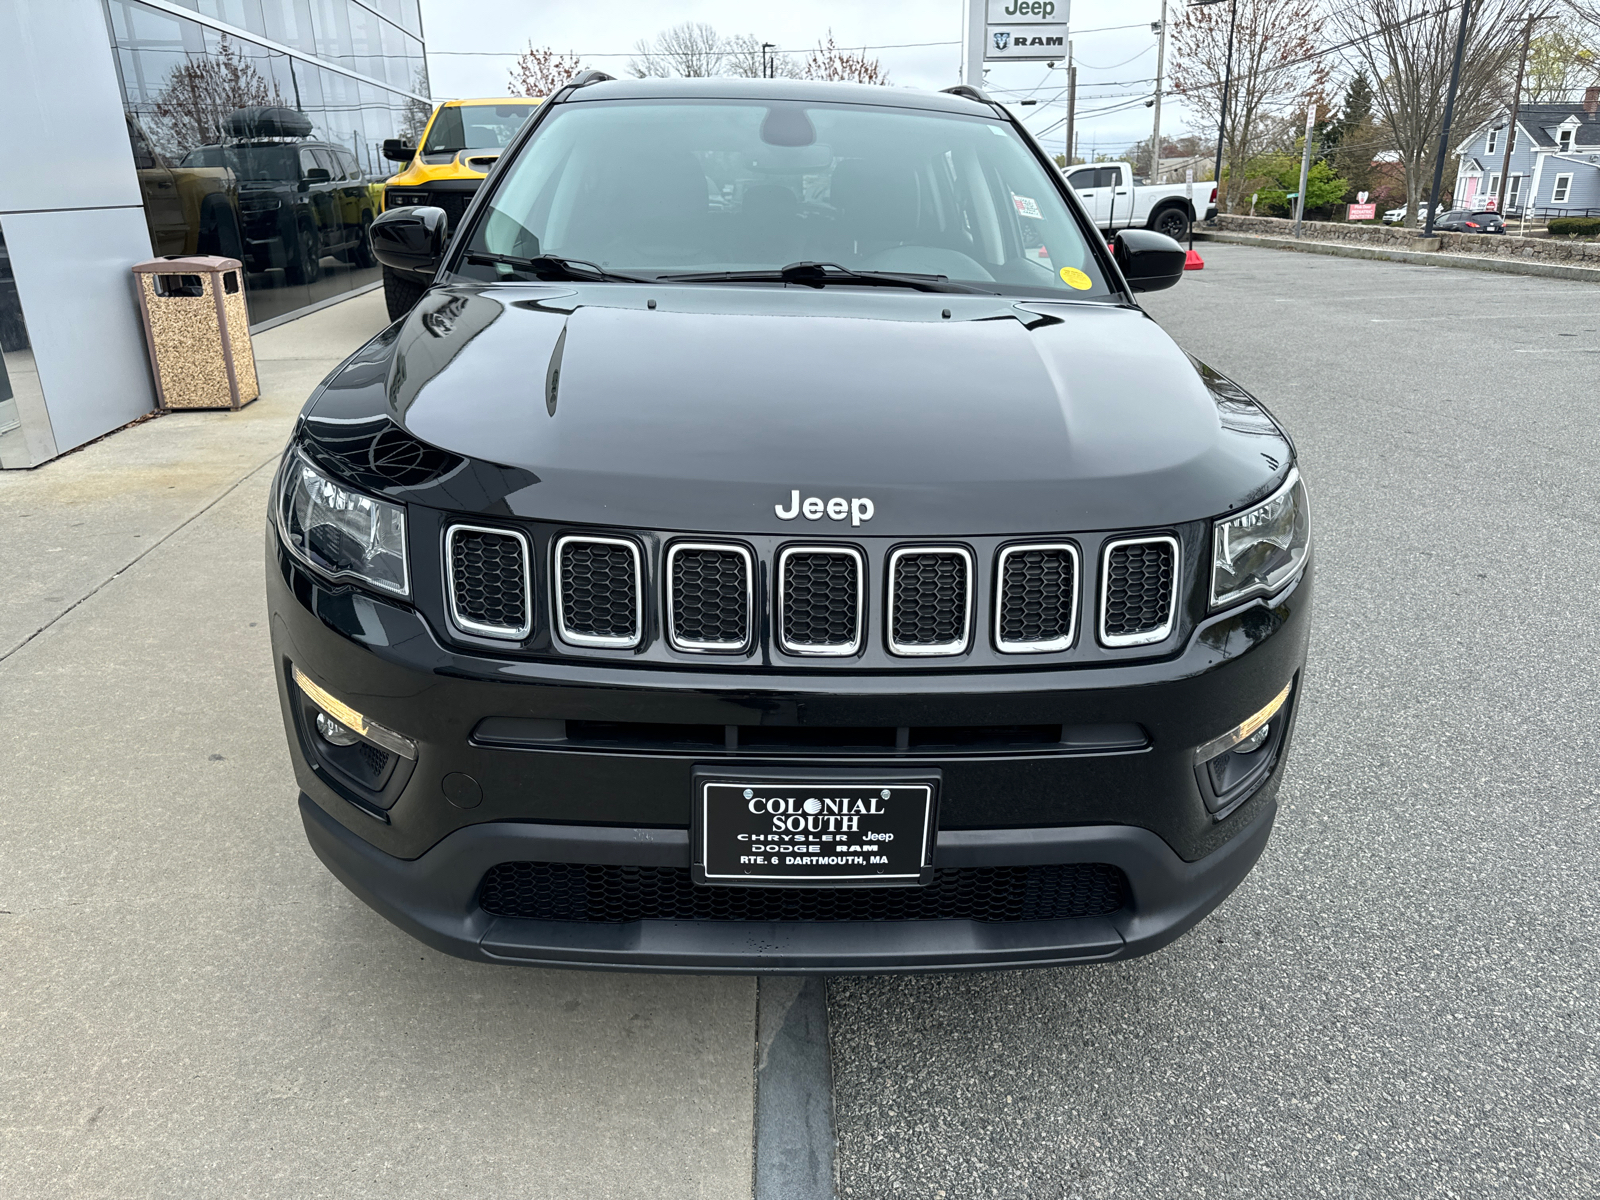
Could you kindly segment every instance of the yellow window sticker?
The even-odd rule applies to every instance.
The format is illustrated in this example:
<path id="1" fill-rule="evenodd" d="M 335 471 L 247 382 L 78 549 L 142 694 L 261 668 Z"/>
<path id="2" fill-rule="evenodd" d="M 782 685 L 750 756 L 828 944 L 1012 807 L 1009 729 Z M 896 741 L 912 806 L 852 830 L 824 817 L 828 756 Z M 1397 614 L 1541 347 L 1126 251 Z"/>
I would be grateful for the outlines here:
<path id="1" fill-rule="evenodd" d="M 1087 274 L 1075 268 L 1069 267 L 1064 267 L 1059 270 L 1059 275 L 1063 282 L 1077 290 L 1087 290 L 1093 288 L 1093 282 Z"/>

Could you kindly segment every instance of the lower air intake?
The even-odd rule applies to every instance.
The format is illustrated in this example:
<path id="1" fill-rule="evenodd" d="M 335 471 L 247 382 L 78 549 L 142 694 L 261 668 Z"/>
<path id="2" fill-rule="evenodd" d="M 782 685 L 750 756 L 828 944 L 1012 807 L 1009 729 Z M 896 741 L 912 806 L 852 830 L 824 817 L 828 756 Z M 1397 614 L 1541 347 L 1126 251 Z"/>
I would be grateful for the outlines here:
<path id="1" fill-rule="evenodd" d="M 687 868 L 674 868 L 540 862 L 504 862 L 492 868 L 481 883 L 481 908 L 495 916 L 594 923 L 618 923 L 642 920 L 735 921 L 859 921 L 964 920 L 998 923 L 1104 916 L 1124 907 L 1128 896 L 1127 879 L 1119 867 L 1102 863 L 939 869 L 930 885 L 913 888 L 780 888 L 695 886 Z"/>

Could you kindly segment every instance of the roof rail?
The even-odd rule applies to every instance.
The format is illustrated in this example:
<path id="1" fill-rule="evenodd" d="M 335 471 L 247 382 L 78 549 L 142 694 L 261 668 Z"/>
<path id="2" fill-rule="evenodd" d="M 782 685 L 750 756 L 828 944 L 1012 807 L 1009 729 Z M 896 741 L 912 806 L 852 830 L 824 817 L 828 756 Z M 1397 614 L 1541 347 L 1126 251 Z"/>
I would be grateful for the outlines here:
<path id="1" fill-rule="evenodd" d="M 569 80 L 569 85 L 573 88 L 581 88 L 596 83 L 608 81 L 614 81 L 615 77 L 597 69 L 588 69 L 578 73 Z"/>
<path id="2" fill-rule="evenodd" d="M 983 91 L 973 86 L 964 84 L 942 89 L 943 94 L 952 94 L 987 104 L 994 103 Z"/>

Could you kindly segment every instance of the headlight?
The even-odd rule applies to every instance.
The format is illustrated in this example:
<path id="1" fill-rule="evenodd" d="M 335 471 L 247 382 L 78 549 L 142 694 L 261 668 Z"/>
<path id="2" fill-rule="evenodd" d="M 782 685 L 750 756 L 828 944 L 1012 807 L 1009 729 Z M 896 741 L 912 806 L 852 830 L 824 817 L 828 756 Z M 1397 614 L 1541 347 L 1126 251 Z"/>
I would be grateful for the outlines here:
<path id="1" fill-rule="evenodd" d="M 1309 511 L 1305 488 L 1296 470 L 1292 470 L 1284 485 L 1268 499 L 1246 511 L 1216 523 L 1210 596 L 1212 608 L 1230 605 L 1253 596 L 1278 591 L 1302 570 L 1309 548 Z"/>
<path id="2" fill-rule="evenodd" d="M 354 578 L 395 595 L 409 595 L 405 538 L 405 515 L 402 507 L 343 487 L 316 470 L 299 453 L 292 453 L 285 466 L 277 508 L 280 532 L 292 552 L 329 577 Z"/>

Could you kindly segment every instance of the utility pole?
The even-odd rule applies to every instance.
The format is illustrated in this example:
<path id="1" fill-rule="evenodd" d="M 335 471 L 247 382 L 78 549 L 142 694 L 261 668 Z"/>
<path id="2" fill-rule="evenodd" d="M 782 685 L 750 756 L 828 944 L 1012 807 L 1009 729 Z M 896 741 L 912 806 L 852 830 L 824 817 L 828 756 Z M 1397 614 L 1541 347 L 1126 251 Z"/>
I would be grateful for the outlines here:
<path id="1" fill-rule="evenodd" d="M 1072 60 L 1072 44 L 1068 43 L 1068 65 L 1067 72 L 1068 78 L 1067 111 L 1065 130 L 1066 151 L 1065 156 L 1066 166 L 1069 167 L 1073 164 L 1075 144 L 1076 67 Z"/>
<path id="2" fill-rule="evenodd" d="M 1299 179 L 1299 191 L 1297 197 L 1295 221 L 1293 236 L 1298 239 L 1301 234 L 1308 182 L 1312 140 L 1315 120 L 1316 107 L 1314 100 L 1308 107 L 1301 167 Z"/>
<path id="3" fill-rule="evenodd" d="M 1471 0 L 1462 0 L 1462 10 L 1459 25 L 1457 43 L 1444 113 L 1431 190 L 1427 202 L 1427 216 L 1422 236 L 1432 236 L 1445 157 L 1448 149 L 1448 139 L 1459 82 L 1459 78 L 1471 14 Z"/>
<path id="4" fill-rule="evenodd" d="M 1496 196 L 1496 211 L 1504 219 L 1506 198 L 1512 149 L 1515 138 L 1520 109 L 1520 100 L 1526 64 L 1530 49 L 1533 27 L 1540 14 L 1530 14 L 1527 19 L 1524 40 L 1519 62 L 1509 119 L 1499 187 Z"/>
<path id="5" fill-rule="evenodd" d="M 1167 0 L 1162 0 L 1158 32 L 1158 60 L 1155 87 L 1151 164 L 1149 178 L 1152 185 L 1160 182 L 1160 160 L 1162 151 L 1161 128 L 1161 107 L 1163 84 L 1165 51 L 1167 38 Z"/>
<path id="6" fill-rule="evenodd" d="M 775 54 L 769 56 L 769 51 L 777 49 L 775 44 L 763 42 L 761 46 L 762 58 L 762 78 L 775 78 Z"/>

